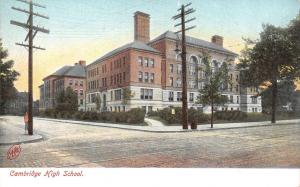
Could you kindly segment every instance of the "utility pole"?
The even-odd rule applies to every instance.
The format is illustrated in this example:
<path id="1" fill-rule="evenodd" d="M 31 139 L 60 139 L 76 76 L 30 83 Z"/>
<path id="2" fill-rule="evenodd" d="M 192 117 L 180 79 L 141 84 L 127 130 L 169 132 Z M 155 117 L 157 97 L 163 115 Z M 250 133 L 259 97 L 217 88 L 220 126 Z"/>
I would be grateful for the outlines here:
<path id="1" fill-rule="evenodd" d="M 46 8 L 45 6 L 32 2 L 32 0 L 16 0 L 25 4 L 29 5 L 29 11 L 24 9 L 12 7 L 13 10 L 19 11 L 25 13 L 29 15 L 27 22 L 28 23 L 23 23 L 11 20 L 10 23 L 17 26 L 27 29 L 28 31 L 27 35 L 25 39 L 25 43 L 28 39 L 28 44 L 18 43 L 15 44 L 17 45 L 29 48 L 28 49 L 28 133 L 29 135 L 33 135 L 33 113 L 32 108 L 33 100 L 33 96 L 32 92 L 33 88 L 33 72 L 32 68 L 33 60 L 33 49 L 46 50 L 43 48 L 34 46 L 33 44 L 33 40 L 36 35 L 38 31 L 49 34 L 49 30 L 36 26 L 33 25 L 33 16 L 35 16 L 40 17 L 45 19 L 49 19 L 49 17 L 36 13 L 33 12 L 33 7 L 36 6 L 34 7 Z"/>
<path id="2" fill-rule="evenodd" d="M 186 52 L 186 38 L 185 34 L 187 30 L 191 30 L 197 26 L 193 26 L 186 28 L 185 24 L 192 21 L 196 19 L 197 18 L 192 18 L 186 21 L 186 16 L 196 11 L 192 7 L 187 10 L 185 9 L 190 6 L 193 3 L 188 3 L 190 4 L 183 5 L 177 10 L 181 12 L 173 17 L 174 20 L 181 18 L 181 22 L 175 25 L 175 27 L 180 26 L 181 26 L 181 30 L 176 32 L 176 34 L 181 33 L 182 50 L 181 54 L 182 60 L 182 125 L 183 129 L 188 129 L 188 111 L 187 92 L 187 71 Z M 180 51 L 177 48 L 176 51 Z"/>

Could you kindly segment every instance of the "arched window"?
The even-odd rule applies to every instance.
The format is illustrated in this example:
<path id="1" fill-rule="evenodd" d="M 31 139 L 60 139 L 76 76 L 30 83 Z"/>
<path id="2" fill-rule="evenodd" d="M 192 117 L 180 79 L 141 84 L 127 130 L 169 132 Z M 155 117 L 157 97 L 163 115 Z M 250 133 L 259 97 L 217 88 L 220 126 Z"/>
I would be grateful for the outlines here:
<path id="1" fill-rule="evenodd" d="M 213 60 L 212 65 L 212 67 L 214 71 L 218 71 L 219 67 L 218 65 L 219 63 L 215 60 Z"/>
<path id="2" fill-rule="evenodd" d="M 190 59 L 189 70 L 189 75 L 191 76 L 195 76 L 197 72 L 198 64 L 198 59 L 194 56 L 193 55 Z"/>

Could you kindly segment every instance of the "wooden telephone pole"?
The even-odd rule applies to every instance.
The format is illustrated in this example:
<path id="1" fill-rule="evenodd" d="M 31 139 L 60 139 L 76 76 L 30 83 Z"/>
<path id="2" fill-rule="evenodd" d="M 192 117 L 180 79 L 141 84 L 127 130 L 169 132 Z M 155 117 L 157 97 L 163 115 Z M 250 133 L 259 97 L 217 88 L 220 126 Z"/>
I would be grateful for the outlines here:
<path id="1" fill-rule="evenodd" d="M 188 111 L 187 92 L 187 71 L 186 52 L 186 38 L 185 34 L 187 30 L 191 30 L 197 26 L 193 26 L 186 28 L 186 23 L 190 22 L 196 19 L 197 18 L 192 18 L 188 20 L 186 20 L 186 16 L 196 11 L 192 8 L 191 8 L 187 10 L 185 9 L 190 6 L 193 3 L 188 3 L 190 4 L 183 5 L 177 10 L 181 12 L 173 17 L 174 20 L 181 18 L 181 22 L 175 25 L 175 27 L 180 26 L 181 26 L 181 30 L 176 32 L 176 34 L 181 33 L 182 50 L 181 54 L 182 60 L 182 123 L 183 129 L 188 129 Z"/>
<path id="2" fill-rule="evenodd" d="M 23 23 L 11 20 L 11 24 L 27 29 L 28 31 L 27 35 L 25 39 L 25 43 L 28 39 L 28 44 L 18 43 L 15 44 L 17 45 L 29 48 L 28 49 L 28 133 L 29 135 L 33 135 L 33 110 L 32 112 L 33 96 L 32 92 L 33 86 L 33 70 L 32 72 L 33 57 L 32 52 L 33 54 L 33 49 L 45 50 L 44 48 L 33 46 L 33 40 L 36 35 L 38 31 L 49 34 L 49 30 L 36 26 L 33 25 L 33 16 L 41 17 L 42 18 L 49 19 L 49 17 L 36 13 L 33 12 L 33 7 L 36 6 L 34 7 L 46 8 L 45 6 L 35 3 L 32 2 L 32 0 L 17 0 L 17 1 L 25 3 L 29 5 L 29 11 L 23 9 L 12 7 L 13 10 L 19 11 L 25 13 L 29 15 L 27 22 L 28 23 Z"/>

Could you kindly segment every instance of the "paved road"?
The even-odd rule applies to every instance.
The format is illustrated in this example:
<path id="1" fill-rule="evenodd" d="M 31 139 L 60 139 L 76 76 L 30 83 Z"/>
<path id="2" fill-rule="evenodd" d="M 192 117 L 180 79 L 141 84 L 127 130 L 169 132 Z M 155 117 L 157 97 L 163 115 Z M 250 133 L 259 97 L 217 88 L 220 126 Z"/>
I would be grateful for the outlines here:
<path id="1" fill-rule="evenodd" d="M 44 141 L 26 144 L 21 144 L 22 150 L 21 155 L 15 160 L 7 160 L 5 155 L 10 146 L 0 146 L 0 167 L 202 167 L 232 167 L 287 168 L 300 168 L 300 124 L 295 124 L 279 126 L 236 129 L 183 133 L 155 133 L 132 131 L 117 129 L 82 125 L 39 120 L 35 120 L 35 131 L 44 137 Z M 22 128 L 22 117 L 5 117 L 6 122 L 0 120 L 0 126 L 10 125 Z"/>

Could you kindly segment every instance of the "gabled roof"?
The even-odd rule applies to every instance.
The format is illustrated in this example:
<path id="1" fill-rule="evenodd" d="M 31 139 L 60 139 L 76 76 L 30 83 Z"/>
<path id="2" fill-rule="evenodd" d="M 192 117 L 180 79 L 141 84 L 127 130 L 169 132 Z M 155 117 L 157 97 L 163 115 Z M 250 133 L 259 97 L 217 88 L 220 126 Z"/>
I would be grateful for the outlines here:
<path id="1" fill-rule="evenodd" d="M 86 77 L 86 73 L 85 66 L 83 66 L 79 64 L 75 64 L 74 66 L 65 66 L 61 68 L 55 72 L 45 78 L 43 79 L 45 79 L 51 76 L 65 76 L 80 77 L 84 78 Z"/>
<path id="2" fill-rule="evenodd" d="M 98 63 L 108 58 L 125 50 L 130 49 L 134 49 L 146 51 L 154 53 L 160 53 L 159 51 L 144 43 L 139 41 L 136 41 L 129 43 L 120 47 L 109 52 L 103 56 L 99 58 L 87 66 L 89 66 L 93 64 Z"/>
<path id="3" fill-rule="evenodd" d="M 218 45 L 211 42 L 210 42 L 193 37 L 189 36 L 186 36 L 186 40 L 187 44 L 194 45 L 205 48 L 218 51 L 232 55 L 237 56 L 237 54 Z M 165 39 L 178 40 L 181 38 L 181 34 L 178 34 L 178 35 L 171 31 L 166 31 L 166 32 L 160 35 L 149 42 L 149 44 L 153 43 L 162 39 Z"/>

